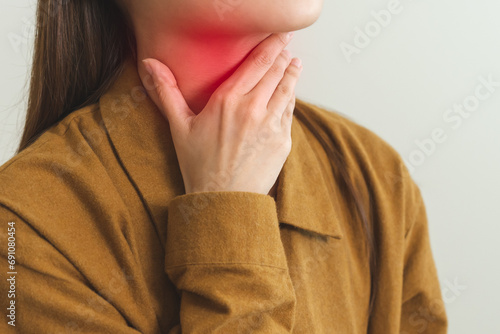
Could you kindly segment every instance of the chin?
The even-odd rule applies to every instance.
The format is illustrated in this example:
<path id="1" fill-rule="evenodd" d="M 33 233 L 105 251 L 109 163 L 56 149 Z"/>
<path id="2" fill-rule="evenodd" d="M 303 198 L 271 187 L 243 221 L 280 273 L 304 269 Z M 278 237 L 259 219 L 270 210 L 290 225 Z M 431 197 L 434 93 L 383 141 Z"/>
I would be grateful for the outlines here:
<path id="1" fill-rule="evenodd" d="M 289 22 L 291 23 L 290 27 L 284 30 L 285 31 L 291 31 L 298 30 L 306 28 L 310 26 L 316 22 L 320 16 L 321 11 L 317 11 L 319 12 L 315 12 L 307 13 L 310 15 L 302 15 L 298 18 L 292 22 L 293 21 Z"/>
<path id="2" fill-rule="evenodd" d="M 301 1 L 295 6 L 290 6 L 285 10 L 280 11 L 271 18 L 267 17 L 265 21 L 262 21 L 261 27 L 262 31 L 282 32 L 289 31 L 294 31 L 306 28 L 310 26 L 316 22 L 320 16 L 323 2 L 322 0 L 311 0 L 309 1 Z"/>
<path id="3" fill-rule="evenodd" d="M 222 7 L 217 10 L 208 5 L 205 9 L 193 12 L 189 12 L 189 17 L 177 17 L 182 27 L 180 30 L 204 33 L 239 34 L 282 32 L 299 30 L 310 26 L 317 21 L 320 16 L 324 0 L 257 0 L 245 2 L 240 2 L 243 0 L 236 0 L 237 5 Z"/>

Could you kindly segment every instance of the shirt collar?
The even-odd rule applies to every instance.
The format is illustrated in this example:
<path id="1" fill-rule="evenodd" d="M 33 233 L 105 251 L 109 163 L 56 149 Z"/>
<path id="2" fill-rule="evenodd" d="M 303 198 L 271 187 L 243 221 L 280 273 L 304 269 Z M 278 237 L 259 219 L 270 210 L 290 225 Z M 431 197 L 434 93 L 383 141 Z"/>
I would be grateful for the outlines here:
<path id="1" fill-rule="evenodd" d="M 168 123 L 154 103 L 146 94 L 137 70 L 137 64 L 132 58 L 128 58 L 119 77 L 101 98 L 99 104 L 102 118 L 117 156 L 137 190 L 141 194 L 161 240 L 165 241 L 166 226 L 169 200 L 178 195 L 184 194 L 184 186 Z M 279 175 L 276 202 L 279 222 L 317 233 L 340 239 L 342 235 L 340 224 L 340 189 L 334 179 L 325 153 L 307 129 L 294 115 L 292 126 L 292 146 L 291 151 Z M 297 99 L 296 108 L 303 107 L 307 104 Z"/>

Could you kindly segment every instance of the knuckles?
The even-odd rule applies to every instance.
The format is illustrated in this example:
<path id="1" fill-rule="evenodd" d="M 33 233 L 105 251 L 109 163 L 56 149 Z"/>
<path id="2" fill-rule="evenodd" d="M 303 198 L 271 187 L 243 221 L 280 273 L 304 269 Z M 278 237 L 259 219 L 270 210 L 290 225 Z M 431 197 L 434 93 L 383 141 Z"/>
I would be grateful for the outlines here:
<path id="1" fill-rule="evenodd" d="M 292 91 L 291 87 L 290 87 L 285 84 L 279 84 L 276 89 L 277 92 L 282 95 L 286 97 L 292 98 Z"/>
<path id="2" fill-rule="evenodd" d="M 246 104 L 246 109 L 248 114 L 249 113 L 253 115 L 257 115 L 261 113 L 264 107 L 262 105 L 261 101 L 257 98 L 253 97 L 255 98 L 250 98 Z"/>
<path id="3" fill-rule="evenodd" d="M 287 34 L 280 34 L 279 33 L 278 38 L 282 45 L 287 45 L 288 43 L 288 39 L 286 35 Z"/>
<path id="4" fill-rule="evenodd" d="M 273 62 L 271 55 L 268 51 L 264 50 L 254 53 L 252 53 L 252 60 L 256 66 L 257 65 L 260 68 L 266 68 L 270 66 Z"/>
<path id="5" fill-rule="evenodd" d="M 283 68 L 282 64 L 276 63 L 274 63 L 269 70 L 269 72 L 275 75 L 281 75 L 283 72 Z"/>
<path id="6" fill-rule="evenodd" d="M 282 53 L 281 53 L 278 58 L 271 67 L 269 71 L 274 74 L 282 76 L 289 62 L 289 58 L 286 54 Z"/>
<path id="7" fill-rule="evenodd" d="M 231 90 L 219 90 L 215 92 L 214 91 L 213 97 L 216 104 L 222 107 L 222 110 L 230 110 L 236 108 L 238 103 L 238 98 L 236 93 Z"/>
<path id="8" fill-rule="evenodd" d="M 300 69 L 295 66 L 291 65 L 292 66 L 288 66 L 288 68 L 286 70 L 286 74 L 289 75 L 294 76 L 292 77 L 298 78 L 300 73 Z"/>

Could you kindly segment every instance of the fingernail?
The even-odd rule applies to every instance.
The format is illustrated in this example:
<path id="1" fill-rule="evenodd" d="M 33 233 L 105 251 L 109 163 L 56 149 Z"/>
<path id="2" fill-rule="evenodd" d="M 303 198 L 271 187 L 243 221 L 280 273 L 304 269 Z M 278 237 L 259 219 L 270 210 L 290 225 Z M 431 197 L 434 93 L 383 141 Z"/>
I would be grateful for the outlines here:
<path id="1" fill-rule="evenodd" d="M 300 58 L 293 58 L 291 62 L 291 64 L 299 68 L 300 68 L 303 66 L 301 65 L 302 63 Z"/>
<path id="2" fill-rule="evenodd" d="M 156 85 L 153 74 L 152 73 L 152 69 L 150 65 L 147 60 L 143 59 L 142 62 L 143 66 L 145 69 L 149 74 L 149 76 L 147 76 L 147 75 L 141 78 L 142 81 L 144 86 L 147 90 L 154 90 L 156 87 Z"/>
<path id="3" fill-rule="evenodd" d="M 292 31 L 290 32 L 288 32 L 287 37 L 289 40 L 294 34 L 294 32 Z"/>
<path id="4" fill-rule="evenodd" d="M 172 74 L 167 74 L 164 69 L 158 68 L 158 67 L 153 72 L 153 67 L 152 67 L 149 59 L 143 59 L 142 61 L 147 71 L 151 76 L 155 85 L 155 86 L 159 86 L 164 83 L 169 84 L 167 85 L 174 86 L 178 84 L 173 76 L 172 78 Z"/>
<path id="5" fill-rule="evenodd" d="M 142 62 L 145 68 L 149 74 L 153 76 L 153 73 L 152 68 L 148 61 L 145 59 L 143 59 Z"/>

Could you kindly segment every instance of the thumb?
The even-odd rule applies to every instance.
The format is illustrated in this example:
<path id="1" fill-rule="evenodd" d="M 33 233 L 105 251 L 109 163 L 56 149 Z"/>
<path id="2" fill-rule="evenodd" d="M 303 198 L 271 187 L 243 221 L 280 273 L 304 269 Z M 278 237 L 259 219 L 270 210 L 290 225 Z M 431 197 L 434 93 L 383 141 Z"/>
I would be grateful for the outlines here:
<path id="1" fill-rule="evenodd" d="M 196 116 L 189 107 L 177 85 L 177 82 L 174 76 L 168 67 L 156 59 L 150 58 L 142 59 L 142 61 L 147 71 L 152 77 L 158 100 L 160 105 L 158 106 L 160 110 L 171 124 L 175 123 L 177 125 L 186 125 L 189 120 L 192 116 Z"/>

